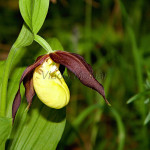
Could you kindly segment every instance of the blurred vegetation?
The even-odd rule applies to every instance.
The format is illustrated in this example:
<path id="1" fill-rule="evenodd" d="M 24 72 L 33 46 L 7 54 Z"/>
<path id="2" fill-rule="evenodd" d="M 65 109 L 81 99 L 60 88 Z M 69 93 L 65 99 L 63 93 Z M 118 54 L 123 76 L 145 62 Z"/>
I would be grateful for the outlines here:
<path id="1" fill-rule="evenodd" d="M 133 149 L 140 150 L 150 150 L 150 99 L 150 49 L 149 45 L 150 41 L 150 0 L 74 0 L 52 0 L 46 20 L 39 34 L 46 38 L 56 37 L 62 44 L 65 50 L 80 54 L 85 57 L 86 61 L 93 66 L 96 78 L 101 81 L 104 86 L 108 99 L 112 105 L 112 107 L 108 107 L 97 93 L 88 88 L 86 88 L 75 78 L 71 74 L 71 77 L 66 79 L 71 91 L 71 101 L 67 109 L 67 124 L 63 136 L 57 150 L 117 150 L 129 150 Z M 0 0 L 0 59 L 3 60 L 5 59 L 20 30 L 21 26 L 23 22 L 18 7 L 18 0 Z M 29 53 L 23 61 L 28 62 L 31 58 Z M 30 48 L 39 49 L 38 45 L 36 43 Z"/>

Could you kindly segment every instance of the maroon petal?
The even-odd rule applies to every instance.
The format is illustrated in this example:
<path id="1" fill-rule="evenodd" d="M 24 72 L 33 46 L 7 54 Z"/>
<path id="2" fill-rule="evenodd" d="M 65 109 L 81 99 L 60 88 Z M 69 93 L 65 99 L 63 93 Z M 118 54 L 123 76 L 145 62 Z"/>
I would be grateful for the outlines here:
<path id="1" fill-rule="evenodd" d="M 66 67 L 78 77 L 81 82 L 82 83 L 86 86 L 91 88 L 95 90 L 102 95 L 107 104 L 110 105 L 105 96 L 104 88 L 103 87 L 95 78 L 93 74 L 93 72 L 92 67 L 88 64 L 86 62 L 83 57 L 77 54 L 67 52 L 63 51 L 57 51 L 54 53 L 50 53 L 50 56 L 53 61 L 60 64 L 65 66 Z"/>
<path id="2" fill-rule="evenodd" d="M 33 73 L 34 69 L 43 63 L 44 60 L 48 57 L 50 56 L 48 55 L 43 55 L 45 56 L 40 56 L 36 59 L 35 63 L 26 68 L 21 77 L 18 90 L 17 93 L 13 102 L 12 111 L 12 115 L 13 121 L 14 121 L 16 113 L 19 107 L 21 102 L 20 87 L 20 86 L 22 82 L 23 81 L 25 88 L 25 94 L 28 104 L 28 108 L 31 105 L 32 99 L 35 93 L 33 86 L 33 79 L 32 81 Z"/>
<path id="3" fill-rule="evenodd" d="M 33 71 L 31 72 L 23 79 L 23 83 L 25 88 L 25 94 L 28 104 L 29 108 L 31 104 L 32 103 L 32 99 L 35 94 L 34 88 L 33 85 L 33 78 L 32 80 L 33 75 Z"/>
<path id="4" fill-rule="evenodd" d="M 91 66 L 85 61 L 83 57 L 79 55 L 74 53 L 69 53 L 71 54 L 78 58 L 79 60 L 80 58 L 80 60 L 83 64 L 83 65 L 87 66 L 86 67 L 93 76 L 93 70 Z"/>

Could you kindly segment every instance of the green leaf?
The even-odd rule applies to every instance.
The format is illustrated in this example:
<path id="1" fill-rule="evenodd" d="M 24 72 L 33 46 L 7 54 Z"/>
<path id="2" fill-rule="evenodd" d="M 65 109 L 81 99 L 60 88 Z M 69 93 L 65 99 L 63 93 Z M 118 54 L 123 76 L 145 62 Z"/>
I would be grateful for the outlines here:
<path id="1" fill-rule="evenodd" d="M 3 72 L 5 63 L 5 61 L 0 61 L 0 84 L 3 76 Z"/>
<path id="2" fill-rule="evenodd" d="M 145 122 L 144 120 L 144 125 L 146 125 L 150 120 L 150 111 L 146 117 Z"/>
<path id="3" fill-rule="evenodd" d="M 128 100 L 127 103 L 128 104 L 136 100 L 141 98 L 141 97 L 149 94 L 150 92 L 149 88 L 148 90 L 146 90 L 135 95 Z"/>
<path id="4" fill-rule="evenodd" d="M 124 124 L 119 113 L 113 108 L 111 110 L 114 116 L 117 123 L 118 133 L 118 142 L 119 140 L 118 145 L 118 150 L 123 150 L 124 148 L 126 134 Z"/>
<path id="5" fill-rule="evenodd" d="M 12 125 L 12 119 L 11 118 L 1 117 L 0 118 L 0 149 L 3 150 L 5 149 L 5 143 L 9 136 L 11 131 Z"/>
<path id="6" fill-rule="evenodd" d="M 0 62 L 0 67 L 4 67 L 3 66 L 3 65 L 5 62 L 5 60 L 1 61 Z M 1 69 L 2 68 L 0 68 L 0 69 Z"/>
<path id="7" fill-rule="evenodd" d="M 65 125 L 66 121 L 65 116 L 65 108 L 57 110 L 50 108 L 46 106 L 36 97 L 35 97 L 30 109 L 28 113 L 27 113 L 27 117 L 22 117 L 26 115 L 26 111 L 24 110 L 23 116 L 19 116 L 19 113 L 15 121 L 16 122 L 17 120 L 17 124 L 15 123 L 14 127 L 12 133 L 14 133 L 15 134 L 11 136 L 12 142 L 11 144 L 10 142 L 9 148 L 13 150 L 20 150 L 20 149 L 24 150 L 29 149 L 40 149 L 49 150 L 47 149 L 55 150 L 64 130 Z M 19 123 L 21 126 L 18 125 Z"/>
<path id="8" fill-rule="evenodd" d="M 33 35 L 26 25 L 23 25 L 22 29 L 16 41 L 12 47 L 10 51 L 7 59 L 5 64 L 5 68 L 3 73 L 3 77 L 1 86 L 0 105 L 0 116 L 5 116 L 6 110 L 6 105 L 7 89 L 8 81 L 10 73 L 11 68 L 13 68 L 13 63 L 14 65 L 17 60 L 18 62 L 18 59 L 14 59 L 15 57 L 16 52 L 20 52 L 21 54 L 22 48 L 23 47 L 30 45 L 33 41 L 34 38 Z"/>
<path id="9" fill-rule="evenodd" d="M 0 91 L 1 91 L 2 85 L 3 72 L 5 64 L 5 61 L 0 61 Z M 0 99 L 1 97 L 1 92 L 0 93 Z"/>
<path id="10" fill-rule="evenodd" d="M 49 5 L 49 0 L 19 0 L 19 5 L 21 14 L 24 20 L 29 27 L 32 31 L 32 32 L 36 34 L 39 31 L 43 24 L 47 14 Z"/>
<path id="11" fill-rule="evenodd" d="M 17 48 L 29 46 L 31 43 L 32 45 L 32 43 L 34 39 L 34 37 L 32 33 L 28 27 L 24 24 L 22 27 L 21 31 L 17 39 L 12 48 Z"/>

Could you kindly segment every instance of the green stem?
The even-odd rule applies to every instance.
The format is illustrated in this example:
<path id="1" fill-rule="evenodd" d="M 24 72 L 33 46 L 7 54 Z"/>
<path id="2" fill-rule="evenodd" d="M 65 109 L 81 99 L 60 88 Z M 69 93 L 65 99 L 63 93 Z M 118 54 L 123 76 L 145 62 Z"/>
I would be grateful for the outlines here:
<path id="1" fill-rule="evenodd" d="M 45 39 L 44 39 L 40 36 L 35 34 L 34 36 L 34 40 L 42 46 L 48 53 L 53 52 L 52 48 L 50 46 Z"/>
<path id="2" fill-rule="evenodd" d="M 3 78 L 1 86 L 1 95 L 0 99 L 1 97 L 0 102 L 0 116 L 5 116 L 6 104 L 6 100 L 7 90 L 8 80 L 10 72 L 10 66 L 11 68 L 13 58 L 15 53 L 17 49 L 13 47 L 12 47 L 10 51 L 7 59 L 6 62 L 4 71 Z"/>
<path id="3" fill-rule="evenodd" d="M 118 133 L 118 137 L 119 141 L 118 146 L 118 150 L 123 150 L 124 149 L 125 139 L 125 129 L 123 123 L 123 122 L 119 113 L 113 108 L 111 108 L 111 110 L 114 116 L 117 123 Z"/>
<path id="4" fill-rule="evenodd" d="M 127 28 L 131 42 L 132 46 L 132 52 L 135 65 L 136 74 L 138 87 L 138 89 L 141 93 L 143 90 L 143 82 L 142 71 L 141 60 L 142 58 L 140 57 L 139 48 L 138 50 L 137 46 L 134 33 L 131 27 L 127 26 L 129 27 Z"/>

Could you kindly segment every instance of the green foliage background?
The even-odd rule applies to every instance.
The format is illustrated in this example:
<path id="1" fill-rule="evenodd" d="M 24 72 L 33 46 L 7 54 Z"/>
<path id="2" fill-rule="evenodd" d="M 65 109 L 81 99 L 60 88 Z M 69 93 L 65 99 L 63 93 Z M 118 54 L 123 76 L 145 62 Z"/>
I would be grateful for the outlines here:
<path id="1" fill-rule="evenodd" d="M 73 150 L 77 149 L 94 150 L 129 150 L 133 149 L 140 150 L 150 150 L 150 104 L 149 100 L 150 96 L 150 49 L 149 45 L 150 41 L 150 2 L 147 0 L 138 0 L 134 1 L 128 0 L 94 0 L 92 4 L 90 0 L 63 0 L 59 1 L 54 1 L 50 3 L 48 14 L 46 19 L 39 33 L 43 38 L 54 38 L 49 41 L 55 49 L 60 49 L 56 41 L 58 39 L 66 51 L 74 52 L 82 55 L 93 67 L 97 79 L 103 84 L 109 101 L 112 105 L 111 108 L 106 105 L 101 97 L 94 91 L 83 86 L 75 77 L 71 75 L 66 80 L 71 92 L 71 100 L 67 108 L 67 120 L 66 127 L 61 140 L 58 146 L 57 150 Z M 5 59 L 20 30 L 23 23 L 19 10 L 18 4 L 18 0 L 0 0 L 0 59 L 3 60 Z M 22 54 L 20 66 L 30 65 L 35 59 L 38 54 L 37 51 L 41 49 L 41 48 L 35 41 L 32 46 L 26 48 L 30 51 Z M 20 72 L 17 71 L 19 77 L 22 71 L 20 67 Z M 3 69 L 3 61 L 0 64 L 1 69 Z M 0 80 L 1 82 L 2 75 L 0 71 Z M 33 109 L 33 113 L 37 109 Z M 7 122 L 11 120 L 3 120 Z"/>

